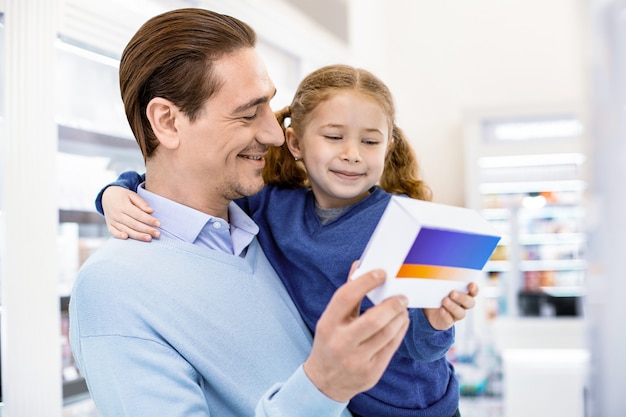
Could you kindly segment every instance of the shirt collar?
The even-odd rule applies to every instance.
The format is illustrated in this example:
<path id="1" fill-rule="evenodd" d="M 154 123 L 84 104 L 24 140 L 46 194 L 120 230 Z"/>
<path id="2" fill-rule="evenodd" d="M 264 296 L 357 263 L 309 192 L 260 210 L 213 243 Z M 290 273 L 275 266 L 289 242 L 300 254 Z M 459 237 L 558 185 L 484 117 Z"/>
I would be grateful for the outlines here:
<path id="1" fill-rule="evenodd" d="M 213 224 L 218 223 L 222 225 L 222 230 L 230 228 L 230 235 L 226 235 L 226 239 L 232 239 L 226 246 L 233 249 L 231 253 L 240 255 L 259 232 L 258 226 L 242 209 L 232 201 L 228 207 L 230 225 L 223 219 L 207 214 L 151 192 L 145 189 L 143 182 L 137 189 L 138 194 L 154 209 L 153 215 L 161 221 L 161 235 L 194 244 L 198 244 L 225 251 L 223 242 L 215 245 L 206 242 L 206 239 L 198 239 L 201 233 L 206 236 L 212 230 L 221 229 L 209 227 Z M 215 239 L 223 240 L 225 234 L 223 233 Z"/>

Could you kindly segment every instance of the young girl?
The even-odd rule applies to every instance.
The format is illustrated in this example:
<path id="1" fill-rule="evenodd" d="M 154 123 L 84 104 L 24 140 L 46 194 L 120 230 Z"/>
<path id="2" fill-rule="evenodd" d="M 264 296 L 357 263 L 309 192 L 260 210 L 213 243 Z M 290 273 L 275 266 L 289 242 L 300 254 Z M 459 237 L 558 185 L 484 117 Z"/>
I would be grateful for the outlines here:
<path id="1" fill-rule="evenodd" d="M 270 149 L 263 174 L 267 185 L 258 195 L 237 201 L 261 227 L 258 238 L 268 258 L 284 283 L 309 328 L 314 332 L 318 320 L 332 295 L 349 273 L 352 261 L 360 257 L 392 194 L 403 194 L 413 198 L 430 200 L 430 190 L 418 177 L 417 163 L 413 152 L 402 132 L 394 123 L 395 111 L 390 91 L 378 78 L 364 70 L 342 65 L 322 67 L 308 76 L 300 84 L 291 105 L 276 113 L 285 134 L 285 142 L 282 147 Z M 473 308 L 478 286 L 471 282 L 467 294 L 455 290 L 443 300 L 440 309 L 410 309 L 411 324 L 404 341 L 378 384 L 368 391 L 353 397 L 348 407 L 355 416 L 386 416 L 447 417 L 458 416 L 459 386 L 453 367 L 446 359 L 446 353 L 454 341 L 454 322 L 464 318 L 467 309 Z M 148 214 L 152 210 L 136 194 L 118 187 L 104 188 L 97 200 L 98 210 L 105 213 L 109 229 L 114 237 L 148 240 L 158 236 L 158 221 Z M 143 179 L 138 173 L 123 173 L 115 184 L 134 190 Z M 364 300 L 361 310 L 366 311 L 372 304 Z"/>

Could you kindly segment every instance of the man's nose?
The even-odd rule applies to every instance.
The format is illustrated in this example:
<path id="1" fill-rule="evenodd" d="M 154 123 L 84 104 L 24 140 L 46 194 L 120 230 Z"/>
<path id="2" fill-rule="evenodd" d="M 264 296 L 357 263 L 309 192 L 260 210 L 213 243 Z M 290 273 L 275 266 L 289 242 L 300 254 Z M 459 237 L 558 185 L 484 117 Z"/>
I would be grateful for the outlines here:
<path id="1" fill-rule="evenodd" d="M 264 116 L 263 122 L 257 134 L 257 141 L 263 144 L 273 146 L 280 146 L 285 142 L 284 133 L 275 116 L 273 112 L 269 111 Z"/>

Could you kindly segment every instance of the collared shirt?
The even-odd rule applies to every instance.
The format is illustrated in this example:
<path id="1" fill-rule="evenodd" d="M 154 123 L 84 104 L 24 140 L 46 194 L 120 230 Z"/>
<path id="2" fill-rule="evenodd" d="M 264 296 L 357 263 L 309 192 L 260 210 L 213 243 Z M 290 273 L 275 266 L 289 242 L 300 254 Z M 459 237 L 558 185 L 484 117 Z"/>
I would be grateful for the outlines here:
<path id="1" fill-rule="evenodd" d="M 152 215 L 159 219 L 161 223 L 160 231 L 162 236 L 184 241 L 197 245 L 239 256 L 243 256 L 248 246 L 260 230 L 256 224 L 242 209 L 232 202 L 228 206 L 230 224 L 223 219 L 205 213 L 155 194 L 145 189 L 143 182 L 137 189 L 138 194 L 155 210 Z"/>

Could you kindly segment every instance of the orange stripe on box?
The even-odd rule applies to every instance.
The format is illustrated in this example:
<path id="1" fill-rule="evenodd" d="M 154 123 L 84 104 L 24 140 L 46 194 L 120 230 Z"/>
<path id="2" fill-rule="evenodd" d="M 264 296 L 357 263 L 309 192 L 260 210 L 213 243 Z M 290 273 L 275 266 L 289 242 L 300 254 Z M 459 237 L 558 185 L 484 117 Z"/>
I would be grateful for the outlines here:
<path id="1" fill-rule="evenodd" d="M 463 281 L 468 279 L 471 273 L 470 270 L 462 268 L 449 267 L 426 265 L 403 264 L 398 273 L 396 278 L 411 278 L 434 279 L 448 280 Z"/>

